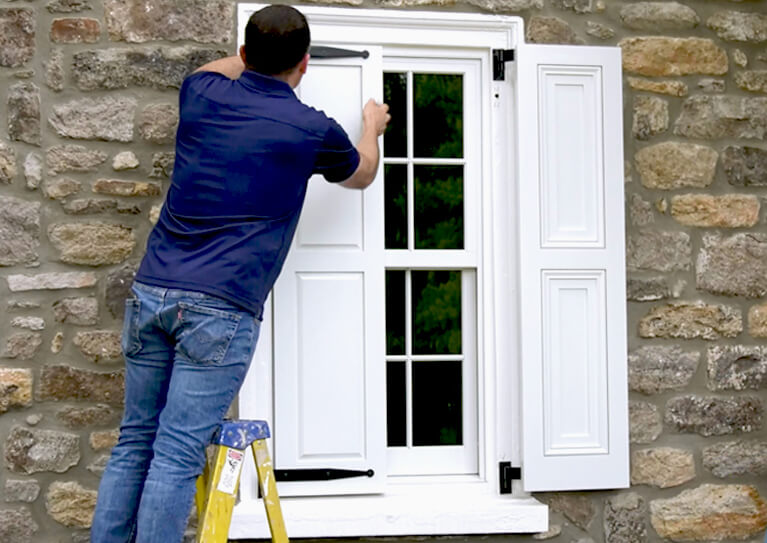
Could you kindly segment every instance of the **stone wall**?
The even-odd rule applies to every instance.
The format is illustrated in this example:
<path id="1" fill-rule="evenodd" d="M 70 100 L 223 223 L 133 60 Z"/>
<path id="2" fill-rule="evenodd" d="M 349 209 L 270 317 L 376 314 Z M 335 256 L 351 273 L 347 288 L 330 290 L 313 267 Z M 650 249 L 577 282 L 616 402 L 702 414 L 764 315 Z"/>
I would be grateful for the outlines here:
<path id="1" fill-rule="evenodd" d="M 760 540 L 767 523 L 767 433 L 763 428 L 767 357 L 767 240 L 762 203 L 767 192 L 767 6 L 763 1 L 690 0 L 686 3 L 601 0 L 347 0 L 352 5 L 497 12 L 524 16 L 530 42 L 621 45 L 624 54 L 626 179 L 632 462 L 632 489 L 617 492 L 557 493 L 538 496 L 551 504 L 551 530 L 534 538 L 564 542 L 606 542 Z M 0 542 L 86 541 L 100 472 L 116 436 L 123 394 L 119 337 L 123 300 L 172 170 L 177 90 L 185 74 L 206 61 L 234 52 L 235 3 L 229 0 L 0 0 L 0 310 L 0 440 L 3 444 Z M 530 535 L 505 538 L 531 541 Z"/>

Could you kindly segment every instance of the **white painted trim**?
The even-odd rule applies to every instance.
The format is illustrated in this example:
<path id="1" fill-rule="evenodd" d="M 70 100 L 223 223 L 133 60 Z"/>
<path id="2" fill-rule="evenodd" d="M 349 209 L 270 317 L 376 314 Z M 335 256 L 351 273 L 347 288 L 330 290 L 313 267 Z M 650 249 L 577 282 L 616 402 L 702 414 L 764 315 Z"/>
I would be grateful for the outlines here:
<path id="1" fill-rule="evenodd" d="M 282 499 L 281 503 L 289 538 L 316 538 L 339 537 L 471 534 L 510 533 L 532 533 L 544 531 L 548 528 L 548 507 L 533 499 L 502 499 L 498 497 L 477 497 L 449 487 L 450 499 L 440 498 L 429 499 L 422 496 L 378 496 L 291 498 Z M 270 537 L 263 506 L 259 500 L 238 503 L 234 508 L 229 535 L 229 539 L 248 538 L 266 539 Z"/>

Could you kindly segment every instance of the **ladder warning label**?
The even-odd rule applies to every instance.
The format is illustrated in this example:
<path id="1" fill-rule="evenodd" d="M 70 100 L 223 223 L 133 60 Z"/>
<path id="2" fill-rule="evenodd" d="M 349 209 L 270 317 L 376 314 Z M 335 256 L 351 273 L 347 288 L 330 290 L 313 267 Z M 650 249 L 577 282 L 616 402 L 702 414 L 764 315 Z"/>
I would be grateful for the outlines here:
<path id="1" fill-rule="evenodd" d="M 244 451 L 240 451 L 233 449 L 228 449 L 225 462 L 222 468 L 220 479 L 217 488 L 218 491 L 230 494 L 234 494 L 239 477 L 244 455 Z"/>

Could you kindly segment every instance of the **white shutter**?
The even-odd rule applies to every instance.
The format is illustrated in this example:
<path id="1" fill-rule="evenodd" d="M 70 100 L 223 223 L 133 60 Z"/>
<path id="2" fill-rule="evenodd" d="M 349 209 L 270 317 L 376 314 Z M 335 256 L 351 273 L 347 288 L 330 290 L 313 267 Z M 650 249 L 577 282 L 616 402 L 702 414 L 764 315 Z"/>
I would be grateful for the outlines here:
<path id="1" fill-rule="evenodd" d="M 520 134 L 519 175 L 519 211 L 521 266 L 523 486 L 527 491 L 594 489 L 626 487 L 629 483 L 623 171 L 621 65 L 619 48 L 524 45 L 518 50 L 518 74 Z"/>
<path id="2" fill-rule="evenodd" d="M 291 251 L 273 291 L 274 314 L 275 469 L 340 469 L 374 473 L 374 477 L 362 476 L 326 481 L 280 483 L 280 495 L 319 495 L 380 492 L 386 479 L 384 282 L 383 237 L 383 184 L 380 169 L 377 180 L 364 191 L 345 189 L 316 176 L 309 181 L 308 194 Z M 298 92 L 303 102 L 326 112 L 344 127 L 354 143 L 360 136 L 362 106 L 370 97 L 382 100 L 382 48 L 366 46 L 350 49 L 367 50 L 370 57 L 312 61 Z"/>

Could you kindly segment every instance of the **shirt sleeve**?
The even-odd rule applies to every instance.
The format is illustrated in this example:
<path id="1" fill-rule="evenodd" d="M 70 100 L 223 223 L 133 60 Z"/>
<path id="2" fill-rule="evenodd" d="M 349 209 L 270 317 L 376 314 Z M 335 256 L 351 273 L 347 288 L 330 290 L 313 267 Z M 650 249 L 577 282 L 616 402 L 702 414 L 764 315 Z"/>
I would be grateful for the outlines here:
<path id="1" fill-rule="evenodd" d="M 322 174 L 328 182 L 341 182 L 351 177 L 358 167 L 360 160 L 359 153 L 341 126 L 331 118 L 330 125 L 325 135 L 315 162 L 314 173 Z"/>
<path id="2" fill-rule="evenodd" d="M 230 87 L 232 84 L 232 80 L 220 73 L 212 71 L 198 71 L 191 74 L 184 79 L 180 91 L 180 97 L 182 101 L 186 98 L 196 95 L 200 95 L 212 98 L 217 92 L 221 92 L 223 86 Z"/>

